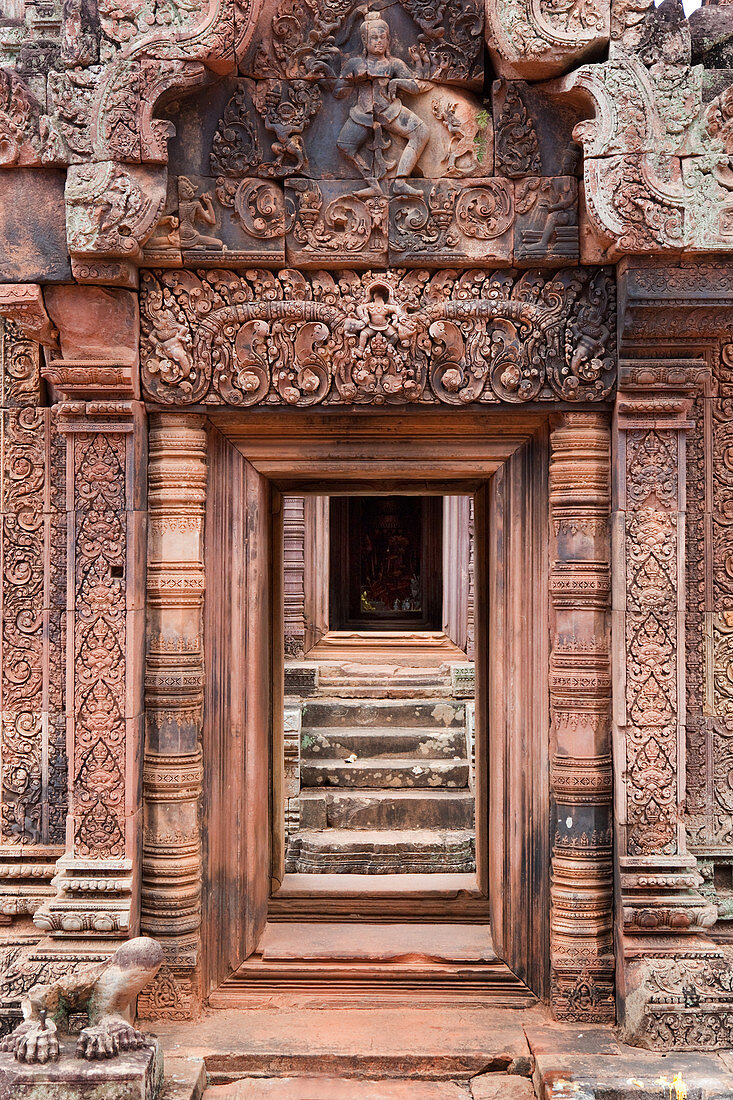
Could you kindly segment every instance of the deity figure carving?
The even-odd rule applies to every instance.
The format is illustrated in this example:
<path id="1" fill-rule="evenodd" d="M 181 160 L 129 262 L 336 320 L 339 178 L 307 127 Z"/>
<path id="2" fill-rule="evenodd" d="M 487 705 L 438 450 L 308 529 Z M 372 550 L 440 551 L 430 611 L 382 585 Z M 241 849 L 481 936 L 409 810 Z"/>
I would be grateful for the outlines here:
<path id="1" fill-rule="evenodd" d="M 462 177 L 476 173 L 479 168 L 476 139 L 478 132 L 478 126 L 476 122 L 465 121 L 458 116 L 458 103 L 441 104 L 438 100 L 433 100 L 431 105 L 434 116 L 445 126 L 449 136 L 449 148 L 441 162 L 445 169 L 444 173 L 446 177 Z"/>
<path id="2" fill-rule="evenodd" d="M 377 11 L 366 11 L 361 28 L 364 55 L 346 60 L 334 88 L 334 96 L 341 100 L 356 91 L 356 100 L 350 108 L 349 115 L 337 138 L 337 145 L 344 157 L 352 163 L 369 185 L 357 194 L 370 196 L 381 193 L 379 181 L 396 165 L 384 156 L 391 143 L 384 133 L 405 139 L 406 143 L 396 167 L 396 178 L 393 187 L 394 195 L 415 196 L 421 194 L 406 181 L 414 169 L 428 141 L 428 127 L 419 117 L 402 103 L 400 94 L 417 95 L 427 91 L 431 84 L 421 78 L 428 67 L 427 54 L 424 48 L 412 52 L 420 71 L 417 75 L 405 63 L 390 53 L 390 27 Z M 365 145 L 374 154 L 372 164 L 362 155 Z"/>
<path id="3" fill-rule="evenodd" d="M 364 358 L 368 341 L 379 332 L 389 345 L 395 346 L 399 338 L 398 326 L 405 312 L 394 302 L 390 300 L 389 288 L 375 283 L 367 301 L 356 306 L 355 311 L 356 316 L 347 322 L 350 331 L 359 333 L 359 340 L 354 352 L 355 357 Z"/>
<path id="4" fill-rule="evenodd" d="M 215 237 L 203 234 L 198 228 L 196 223 L 200 221 L 209 226 L 216 225 L 216 219 L 211 198 L 208 193 L 198 196 L 196 187 L 186 176 L 180 176 L 178 182 L 179 210 L 179 231 L 181 246 L 183 250 L 223 249 L 223 242 Z"/>
<path id="5" fill-rule="evenodd" d="M 81 1031 L 76 1046 L 76 1057 L 87 1060 L 105 1060 L 115 1057 L 124 1051 L 141 1049 L 148 1041 L 130 1022 L 128 1017 L 138 993 L 153 979 L 163 962 L 163 953 L 159 943 L 146 937 L 139 937 L 123 943 L 109 960 L 91 965 L 47 985 L 34 985 L 22 999 L 24 1021 L 0 1042 L 0 1050 L 12 1053 L 17 1061 L 27 1063 L 46 1063 L 59 1061 L 59 1028 L 68 1025 L 68 1014 L 87 1011 L 90 1024 Z"/>

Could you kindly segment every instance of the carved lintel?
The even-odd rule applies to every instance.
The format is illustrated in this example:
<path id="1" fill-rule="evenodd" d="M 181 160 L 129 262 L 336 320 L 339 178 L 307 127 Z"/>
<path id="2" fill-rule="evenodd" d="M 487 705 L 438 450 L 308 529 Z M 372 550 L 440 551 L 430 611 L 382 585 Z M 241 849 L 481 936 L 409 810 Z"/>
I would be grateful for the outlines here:
<path id="1" fill-rule="evenodd" d="M 142 336 L 141 343 L 142 383 L 147 396 L 160 405 L 183 406 L 198 403 L 248 407 L 259 403 L 307 406 L 330 404 L 516 404 L 532 401 L 604 402 L 615 384 L 615 287 L 606 268 L 564 268 L 551 274 L 491 272 L 477 268 L 459 275 L 455 270 L 416 273 L 397 268 L 381 274 L 350 274 L 337 282 L 328 272 L 306 273 L 289 270 L 238 274 L 223 272 L 214 279 L 205 272 L 188 273 L 185 291 L 175 271 L 144 272 L 141 293 Z"/>
<path id="2" fill-rule="evenodd" d="M 30 339 L 55 349 L 59 348 L 59 335 L 45 308 L 41 287 L 36 284 L 0 284 L 0 314 L 14 321 L 23 333 Z"/>

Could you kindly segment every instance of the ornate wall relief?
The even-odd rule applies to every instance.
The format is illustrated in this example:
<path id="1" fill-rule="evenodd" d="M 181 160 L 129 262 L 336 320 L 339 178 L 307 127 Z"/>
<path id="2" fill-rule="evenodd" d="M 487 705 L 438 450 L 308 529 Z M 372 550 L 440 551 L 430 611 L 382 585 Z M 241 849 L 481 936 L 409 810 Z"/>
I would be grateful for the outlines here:
<path id="1" fill-rule="evenodd" d="M 733 919 L 733 860 L 729 850 L 733 829 L 733 796 L 730 779 L 733 760 L 733 685 L 730 674 L 733 647 L 731 619 L 733 608 L 733 572 L 731 568 L 731 501 L 733 494 L 731 471 L 732 430 L 730 402 L 733 395 L 733 355 L 730 344 L 724 343 L 713 359 L 713 379 L 709 392 L 698 395 L 693 407 L 687 482 L 688 520 L 687 545 L 687 723 L 686 728 L 687 762 L 686 826 L 691 850 L 699 856 L 699 866 L 705 880 L 702 890 L 718 908 L 717 930 L 724 931 Z"/>
<path id="2" fill-rule="evenodd" d="M 572 268 L 550 274 L 471 271 L 459 276 L 455 271 L 368 274 L 344 273 L 338 282 L 326 271 L 307 276 L 299 272 L 206 273 L 147 272 L 141 289 L 143 386 L 147 397 L 162 404 L 227 404 L 243 407 L 261 403 L 294 405 L 384 403 L 421 403 L 458 405 L 542 400 L 599 401 L 609 396 L 614 380 L 615 284 L 606 269 Z"/>
<path id="3" fill-rule="evenodd" d="M 53 891 L 49 885 L 55 859 L 62 853 L 65 840 L 67 800 L 67 778 L 64 665 L 66 588 L 65 451 L 48 409 L 42 407 L 39 346 L 25 336 L 13 321 L 0 322 L 0 349 L 3 463 L 1 496 L 3 577 L 2 582 L 2 703 L 2 728 L 0 752 L 0 923 L 31 915 Z"/>

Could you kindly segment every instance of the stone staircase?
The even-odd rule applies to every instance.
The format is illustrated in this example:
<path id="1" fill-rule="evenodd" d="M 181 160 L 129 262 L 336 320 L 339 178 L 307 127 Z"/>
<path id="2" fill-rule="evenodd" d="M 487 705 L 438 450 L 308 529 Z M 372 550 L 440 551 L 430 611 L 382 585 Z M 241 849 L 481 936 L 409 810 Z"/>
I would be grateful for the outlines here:
<path id="1" fill-rule="evenodd" d="M 285 869 L 290 873 L 361 874 L 469 873 L 475 870 L 474 823 L 474 797 L 470 787 L 465 704 L 449 699 L 314 699 L 303 702 L 300 769 L 300 830 L 289 838 Z"/>

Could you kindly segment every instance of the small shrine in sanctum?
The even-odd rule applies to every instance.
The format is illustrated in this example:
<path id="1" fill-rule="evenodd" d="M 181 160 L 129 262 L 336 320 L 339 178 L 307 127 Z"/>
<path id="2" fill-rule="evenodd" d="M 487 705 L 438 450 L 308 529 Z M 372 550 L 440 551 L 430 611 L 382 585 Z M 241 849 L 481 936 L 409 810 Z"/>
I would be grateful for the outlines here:
<path id="1" fill-rule="evenodd" d="M 709 0 L 687 18 L 678 0 L 303 0 L 5 0 L 0 19 L 0 614 L 0 1096 L 22 1096 L 83 1059 L 99 1096 L 163 1096 L 186 1100 L 266 1096 L 331 1100 L 593 1097 L 658 1097 L 659 1080 L 678 1081 L 676 1097 L 733 1097 L 733 9 L 729 0 Z M 92 1096 L 71 1078 L 53 1098 Z"/>

